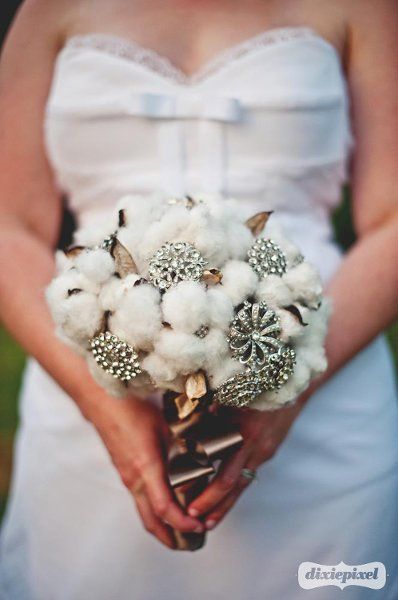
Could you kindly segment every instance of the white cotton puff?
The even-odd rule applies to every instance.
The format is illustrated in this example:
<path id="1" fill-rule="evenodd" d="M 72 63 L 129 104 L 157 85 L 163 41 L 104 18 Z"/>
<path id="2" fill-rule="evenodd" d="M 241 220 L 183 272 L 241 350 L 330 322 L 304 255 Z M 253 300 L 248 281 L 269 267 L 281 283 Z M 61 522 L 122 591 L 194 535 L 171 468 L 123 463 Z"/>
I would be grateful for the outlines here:
<path id="1" fill-rule="evenodd" d="M 308 324 L 300 340 L 301 345 L 311 348 L 315 348 L 322 346 L 327 332 L 328 323 L 332 310 L 332 305 L 329 298 L 323 298 L 321 305 L 317 310 L 309 310 L 305 319 Z"/>
<path id="2" fill-rule="evenodd" d="M 250 230 L 243 223 L 232 221 L 227 224 L 226 230 L 229 255 L 231 258 L 245 260 L 248 252 L 255 240 Z"/>
<path id="3" fill-rule="evenodd" d="M 87 357 L 87 362 L 89 370 L 95 381 L 111 395 L 117 397 L 125 397 L 128 393 L 127 389 L 119 379 L 115 378 L 100 367 L 96 362 L 93 356 L 90 353 Z"/>
<path id="4" fill-rule="evenodd" d="M 287 271 L 283 276 L 283 280 L 289 287 L 295 300 L 307 304 L 312 307 L 316 307 L 322 297 L 322 284 L 319 275 L 313 266 L 306 262 L 304 262 Z"/>
<path id="5" fill-rule="evenodd" d="M 222 275 L 223 273 L 222 284 L 223 290 L 235 306 L 241 303 L 254 293 L 258 284 L 258 277 L 247 263 L 235 260 L 230 260 L 222 269 Z"/>
<path id="6" fill-rule="evenodd" d="M 172 205 L 159 221 L 153 223 L 149 226 L 145 236 L 142 237 L 140 250 L 140 254 L 143 259 L 149 260 L 158 249 L 167 242 L 185 241 L 185 231 L 189 225 L 190 217 L 190 212 L 184 206 L 178 205 Z"/>
<path id="7" fill-rule="evenodd" d="M 103 285 L 99 294 L 99 301 L 101 306 L 104 311 L 109 311 L 114 312 L 118 307 L 122 299 L 128 290 L 134 287 L 134 284 L 140 279 L 140 275 L 135 274 L 131 274 L 121 279 L 115 276 L 112 277 Z"/>
<path id="8" fill-rule="evenodd" d="M 96 216 L 93 214 L 90 215 L 90 220 L 88 220 L 76 230 L 73 236 L 73 240 L 74 244 L 89 247 L 93 247 L 101 244 L 104 239 L 114 232 L 117 228 L 118 220 L 118 216 L 116 211 L 113 210 L 107 211 Z"/>
<path id="9" fill-rule="evenodd" d="M 319 375 L 325 371 L 327 367 L 327 360 L 325 350 L 322 346 L 313 347 L 300 347 L 300 357 L 306 364 L 309 367 L 312 377 Z"/>
<path id="10" fill-rule="evenodd" d="M 68 338 L 74 342 L 85 347 L 88 341 L 99 329 L 103 318 L 103 312 L 100 307 L 97 295 L 90 292 L 81 291 L 68 296 L 64 291 L 60 285 L 60 281 L 55 279 L 47 289 L 46 296 L 52 316 L 57 326 L 62 332 L 64 337 Z"/>
<path id="11" fill-rule="evenodd" d="M 160 355 L 172 365 L 179 373 L 184 375 L 192 373 L 202 368 L 206 360 L 206 348 L 203 340 L 194 335 L 181 332 L 175 332 L 170 329 L 164 329 L 160 334 L 159 338 L 155 345 L 155 353 Z"/>
<path id="12" fill-rule="evenodd" d="M 143 284 L 128 289 L 122 297 L 116 311 L 110 316 L 109 321 L 111 331 L 116 335 L 130 344 L 137 350 L 151 350 L 153 347 L 153 343 L 159 333 L 162 326 L 162 317 L 160 307 L 160 295 L 158 290 L 149 284 Z"/>
<path id="13" fill-rule="evenodd" d="M 269 306 L 274 309 L 278 307 L 288 306 L 293 303 L 293 296 L 291 291 L 287 284 L 279 276 L 270 274 L 264 277 L 260 282 L 256 290 L 256 299 L 259 301 L 263 301 Z"/>
<path id="14" fill-rule="evenodd" d="M 71 258 L 66 255 L 62 250 L 57 250 L 55 254 L 55 264 L 57 273 L 59 274 L 69 269 L 73 266 L 73 262 Z"/>
<path id="15" fill-rule="evenodd" d="M 103 249 L 100 248 L 96 249 L 86 249 L 79 253 L 74 262 L 76 268 L 91 281 L 100 284 L 102 284 L 112 276 L 115 270 L 115 266 L 114 261 L 109 252 Z"/>
<path id="16" fill-rule="evenodd" d="M 208 333 L 203 340 L 205 347 L 205 354 L 206 358 L 205 365 L 205 369 L 208 371 L 216 370 L 221 368 L 223 363 L 230 355 L 230 348 L 225 333 L 219 329 L 210 329 Z"/>
<path id="17" fill-rule="evenodd" d="M 175 391 L 180 391 L 181 385 L 181 380 L 178 376 L 178 372 L 174 364 L 166 360 L 158 354 L 152 352 L 146 356 L 141 362 L 141 365 L 144 370 L 149 373 L 150 377 L 156 384 L 160 388 L 172 389 Z"/>
<path id="18" fill-rule="evenodd" d="M 164 321 L 168 322 L 175 330 L 183 331 L 187 333 L 193 333 L 199 329 L 202 325 L 207 325 L 209 320 L 209 314 L 206 290 L 204 284 L 194 281 L 182 281 L 168 290 L 163 296 L 162 301 L 163 317 Z"/>
<path id="19" fill-rule="evenodd" d="M 83 275 L 74 269 L 66 271 L 54 278 L 48 286 L 45 292 L 46 299 L 55 322 L 62 326 L 66 319 L 71 306 L 70 299 L 82 295 L 95 296 L 98 292 L 99 286 L 91 282 Z"/>
<path id="20" fill-rule="evenodd" d="M 269 391 L 262 394 L 253 401 L 250 405 L 250 407 L 258 410 L 271 410 L 276 409 L 294 402 L 297 398 L 308 386 L 310 379 L 310 372 L 308 366 L 299 358 L 295 367 L 293 374 L 290 376 L 288 381 L 278 390 Z"/>
<path id="21" fill-rule="evenodd" d="M 228 379 L 233 376 L 244 371 L 244 367 L 238 361 L 231 358 L 227 358 L 220 363 L 217 362 L 213 364 L 207 364 L 207 372 L 211 388 L 215 389 Z"/>
<path id="22" fill-rule="evenodd" d="M 206 293 L 207 297 L 209 320 L 209 325 L 220 329 L 228 332 L 231 321 L 233 320 L 234 314 L 233 304 L 231 298 L 224 292 L 223 285 L 218 285 L 214 287 L 209 287 Z"/>
<path id="23" fill-rule="evenodd" d="M 297 317 L 296 317 L 290 312 L 286 310 L 281 309 L 277 309 L 276 312 L 280 320 L 281 332 L 280 337 L 284 342 L 288 342 L 304 334 L 306 326 L 301 324 Z"/>
<path id="24" fill-rule="evenodd" d="M 270 239 L 277 244 L 278 244 L 281 249 L 285 255 L 287 263 L 288 269 L 292 266 L 301 254 L 300 249 L 294 244 L 286 238 L 281 227 L 274 222 L 271 215 L 270 219 L 266 226 L 264 235 L 262 236 Z"/>
<path id="25" fill-rule="evenodd" d="M 183 233 L 181 240 L 191 242 L 208 262 L 209 268 L 219 267 L 227 260 L 229 255 L 228 250 L 227 238 L 224 224 L 213 217 L 209 212 L 207 207 L 203 205 L 199 205 L 190 211 L 190 218 L 186 228 Z"/>

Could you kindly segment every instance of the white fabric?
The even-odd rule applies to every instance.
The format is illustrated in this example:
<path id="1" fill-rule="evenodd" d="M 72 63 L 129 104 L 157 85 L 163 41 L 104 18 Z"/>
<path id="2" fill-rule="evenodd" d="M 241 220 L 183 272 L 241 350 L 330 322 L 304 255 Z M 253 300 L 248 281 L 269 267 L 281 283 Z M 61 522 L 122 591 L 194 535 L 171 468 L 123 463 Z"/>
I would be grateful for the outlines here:
<path id="1" fill-rule="evenodd" d="M 384 340 L 380 337 L 359 354 L 311 398 L 275 457 L 260 469 L 258 484 L 253 484 L 221 526 L 209 534 L 206 548 L 193 554 L 174 553 L 157 544 L 142 528 L 129 495 L 123 487 L 93 427 L 82 418 L 75 405 L 32 360 L 25 374 L 12 494 L 2 537 L 0 576 L 0 598 L 15 600 L 85 600 L 230 599 L 302 599 L 309 594 L 297 586 L 298 563 L 309 560 L 324 564 L 385 562 L 389 577 L 382 599 L 391 600 L 398 596 L 398 558 L 396 549 L 398 478 L 398 417 L 392 364 Z M 352 141 L 346 85 L 337 53 L 332 45 L 307 28 L 286 28 L 265 32 L 223 53 L 190 78 L 164 58 L 127 40 L 96 34 L 71 38 L 59 54 L 45 117 L 45 142 L 59 185 L 66 194 L 81 226 L 95 219 L 105 221 L 120 195 L 130 192 L 145 194 L 160 190 L 172 194 L 219 191 L 239 199 L 249 215 L 262 209 L 275 210 L 274 217 L 327 281 L 341 263 L 341 253 L 332 237 L 330 212 L 338 203 Z M 350 586 L 343 592 L 347 600 L 373 598 L 374 592 Z M 312 592 L 316 600 L 340 599 L 341 590 L 329 587 Z"/>

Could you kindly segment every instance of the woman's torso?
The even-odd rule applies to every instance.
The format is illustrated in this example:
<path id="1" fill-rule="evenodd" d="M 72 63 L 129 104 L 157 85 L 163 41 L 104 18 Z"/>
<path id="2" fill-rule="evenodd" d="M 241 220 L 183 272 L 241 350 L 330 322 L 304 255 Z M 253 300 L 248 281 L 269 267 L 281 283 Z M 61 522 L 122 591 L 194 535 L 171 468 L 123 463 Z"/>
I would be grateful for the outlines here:
<path id="1" fill-rule="evenodd" d="M 247 215 L 260 210 L 275 210 L 274 223 L 280 223 L 309 259 L 317 265 L 324 279 L 328 279 L 340 262 L 340 254 L 332 239 L 330 212 L 339 203 L 341 186 L 346 177 L 351 138 L 347 86 L 339 54 L 334 45 L 316 30 L 306 26 L 268 27 L 236 43 L 208 58 L 189 75 L 179 66 L 158 52 L 119 33 L 120 24 L 102 26 L 102 34 L 94 22 L 94 33 L 75 33 L 69 36 L 58 56 L 45 115 L 45 136 L 48 153 L 59 183 L 77 217 L 80 227 L 103 220 L 105 234 L 108 218 L 120 196 L 129 193 L 144 195 L 159 192 L 171 195 L 217 193 L 236 198 Z M 88 24 L 83 19 L 79 31 L 87 31 Z"/>

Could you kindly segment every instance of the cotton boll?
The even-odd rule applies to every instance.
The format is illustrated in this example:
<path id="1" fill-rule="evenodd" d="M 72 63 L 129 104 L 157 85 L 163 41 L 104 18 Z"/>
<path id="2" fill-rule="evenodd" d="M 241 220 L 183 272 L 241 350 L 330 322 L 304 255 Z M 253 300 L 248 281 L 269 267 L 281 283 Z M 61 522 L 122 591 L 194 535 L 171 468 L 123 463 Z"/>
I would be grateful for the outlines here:
<path id="1" fill-rule="evenodd" d="M 308 324 L 303 335 L 300 340 L 301 345 L 311 348 L 323 345 L 323 342 L 327 332 L 328 321 L 332 310 L 331 303 L 328 298 L 324 298 L 321 305 L 318 310 L 309 310 L 305 320 Z"/>
<path id="2" fill-rule="evenodd" d="M 160 331 L 162 324 L 162 317 L 160 307 L 160 295 L 157 289 L 148 284 L 142 284 L 127 290 L 121 299 L 118 308 L 110 317 L 109 321 L 111 330 L 116 335 L 132 345 L 135 349 L 152 350 L 154 340 Z"/>
<path id="3" fill-rule="evenodd" d="M 231 321 L 233 320 L 234 314 L 233 304 L 229 296 L 226 295 L 223 290 L 223 285 L 215 287 L 210 287 L 207 292 L 207 299 L 209 315 L 209 324 L 224 331 L 228 331 Z"/>
<path id="4" fill-rule="evenodd" d="M 54 321 L 65 337 L 66 337 L 78 344 L 86 347 L 89 339 L 97 332 L 101 325 L 103 317 L 103 312 L 99 305 L 97 296 L 87 292 L 80 292 L 54 302 L 49 301 L 50 308 Z M 46 296 L 49 298 L 51 294 Z"/>
<path id="5" fill-rule="evenodd" d="M 60 250 L 57 250 L 55 254 L 55 261 L 56 269 L 57 273 L 62 273 L 71 268 L 73 265 L 71 258 L 68 258 L 64 252 Z"/>
<path id="6" fill-rule="evenodd" d="M 289 287 L 295 299 L 311 306 L 315 306 L 320 302 L 322 294 L 322 286 L 320 278 L 315 269 L 308 262 L 304 262 L 286 272 L 282 279 Z"/>
<path id="7" fill-rule="evenodd" d="M 222 270 L 223 275 L 222 284 L 223 290 L 235 306 L 241 303 L 254 293 L 258 284 L 258 277 L 247 263 L 240 261 L 233 260 L 226 263 Z"/>
<path id="8" fill-rule="evenodd" d="M 297 398 L 308 386 L 310 378 L 310 372 L 308 367 L 302 359 L 299 356 L 294 371 L 290 376 L 288 381 L 278 390 L 268 391 L 260 395 L 254 402 L 250 404 L 250 407 L 260 410 L 271 410 L 276 409 L 294 402 Z"/>
<path id="9" fill-rule="evenodd" d="M 71 305 L 69 301 L 73 298 L 84 293 L 94 296 L 98 291 L 98 286 L 90 281 L 75 269 L 70 269 L 52 280 L 45 292 L 46 298 L 48 304 L 55 322 L 62 325 L 67 317 L 68 311 Z"/>
<path id="10" fill-rule="evenodd" d="M 90 215 L 90 220 L 86 223 L 78 228 L 74 234 L 74 244 L 89 247 L 93 247 L 101 244 L 104 239 L 114 232 L 117 228 L 118 221 L 116 212 L 112 210 L 104 213 L 101 212 L 98 216 Z"/>
<path id="11" fill-rule="evenodd" d="M 131 274 L 122 279 L 115 276 L 110 279 L 102 288 L 99 294 L 99 302 L 104 311 L 109 311 L 114 312 L 118 307 L 123 297 L 128 290 L 134 287 L 134 285 L 140 278 L 140 276 L 136 274 Z"/>
<path id="12" fill-rule="evenodd" d="M 318 346 L 313 348 L 308 348 L 304 347 L 300 348 L 300 354 L 302 358 L 306 363 L 310 370 L 312 377 L 319 375 L 325 371 L 327 367 L 327 360 L 325 351 L 322 346 Z"/>
<path id="13" fill-rule="evenodd" d="M 305 325 L 302 325 L 298 319 L 293 314 L 286 310 L 278 309 L 276 312 L 280 319 L 281 331 L 280 337 L 282 341 L 287 342 L 291 340 L 292 338 L 296 338 L 303 335 L 305 329 Z"/>
<path id="14" fill-rule="evenodd" d="M 185 241 L 185 231 L 189 225 L 190 213 L 185 207 L 178 205 L 170 207 L 161 220 L 152 224 L 148 229 L 142 240 L 141 251 L 141 256 L 148 261 L 160 247 L 167 242 Z"/>
<path id="15" fill-rule="evenodd" d="M 90 280 L 101 285 L 103 283 L 111 277 L 115 270 L 115 265 L 110 253 L 103 249 L 99 248 L 97 249 L 85 249 L 79 254 L 75 260 L 75 265 L 78 270 Z"/>
<path id="16" fill-rule="evenodd" d="M 263 301 L 269 306 L 274 309 L 278 307 L 288 306 L 293 303 L 293 296 L 291 291 L 287 284 L 278 276 L 270 274 L 261 280 L 256 290 L 256 299 L 259 301 Z"/>
<path id="17" fill-rule="evenodd" d="M 248 228 L 242 223 L 231 221 L 227 226 L 228 249 L 230 258 L 243 260 L 246 258 L 248 251 L 254 242 L 252 234 Z"/>
<path id="18" fill-rule="evenodd" d="M 205 347 L 205 356 L 206 354 L 205 369 L 208 371 L 221 368 L 223 363 L 228 357 L 230 353 L 229 345 L 225 333 L 218 329 L 211 329 L 203 340 Z"/>
<path id="19" fill-rule="evenodd" d="M 209 320 L 209 305 L 207 301 L 207 296 L 204 285 L 198 282 L 192 281 L 182 281 L 175 286 L 170 288 L 163 296 L 162 302 L 163 316 L 164 320 L 172 325 L 173 329 L 183 331 L 187 333 L 193 333 L 199 329 L 201 325 L 206 325 Z"/>
<path id="20" fill-rule="evenodd" d="M 271 220 L 266 227 L 266 233 L 264 236 L 270 239 L 277 244 L 278 244 L 281 249 L 285 255 L 288 268 L 292 267 L 297 259 L 302 255 L 298 247 L 285 237 L 281 228 Z"/>
<path id="21" fill-rule="evenodd" d="M 161 333 L 158 340 L 155 345 L 155 352 L 160 355 L 172 365 L 178 372 L 185 375 L 195 372 L 203 367 L 206 360 L 206 348 L 203 340 L 194 335 L 180 332 L 175 332 L 165 328 Z"/>
<path id="22" fill-rule="evenodd" d="M 239 373 L 243 372 L 244 368 L 241 363 L 231 358 L 227 358 L 220 363 L 216 362 L 213 364 L 207 364 L 207 372 L 210 384 L 211 389 L 216 389 L 224 382 L 231 377 Z"/>
<path id="23" fill-rule="evenodd" d="M 100 367 L 96 362 L 93 356 L 90 354 L 87 358 L 87 362 L 89 370 L 95 381 L 111 395 L 117 397 L 123 397 L 127 395 L 127 389 L 120 380 L 115 378 Z"/>
<path id="24" fill-rule="evenodd" d="M 157 387 L 162 388 L 169 388 L 172 383 L 178 377 L 178 372 L 174 364 L 166 360 L 158 354 L 152 352 L 145 357 L 142 361 L 142 368 L 149 373 L 151 379 L 155 382 Z"/>

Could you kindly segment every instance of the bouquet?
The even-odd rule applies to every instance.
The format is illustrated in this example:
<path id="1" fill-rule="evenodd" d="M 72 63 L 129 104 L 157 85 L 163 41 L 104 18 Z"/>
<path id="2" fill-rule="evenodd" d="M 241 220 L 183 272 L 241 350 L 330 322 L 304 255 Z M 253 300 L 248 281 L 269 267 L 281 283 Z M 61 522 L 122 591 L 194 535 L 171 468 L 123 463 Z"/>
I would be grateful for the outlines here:
<path id="1" fill-rule="evenodd" d="M 112 395 L 120 396 L 130 392 L 144 397 L 156 390 L 164 391 L 166 413 L 178 436 L 192 441 L 173 453 L 169 476 L 176 487 L 215 471 L 212 461 L 239 443 L 239 435 L 216 426 L 212 443 L 206 444 L 213 427 L 207 408 L 217 406 L 271 410 L 292 403 L 311 381 L 326 368 L 324 345 L 329 307 L 323 296 L 319 275 L 272 221 L 271 213 L 261 212 L 244 221 L 239 215 L 239 206 L 232 200 L 210 196 L 176 198 L 124 196 L 115 211 L 114 222 L 89 225 L 77 232 L 75 245 L 57 255 L 57 274 L 46 293 L 58 335 L 76 351 L 84 356 L 96 381 Z"/>

